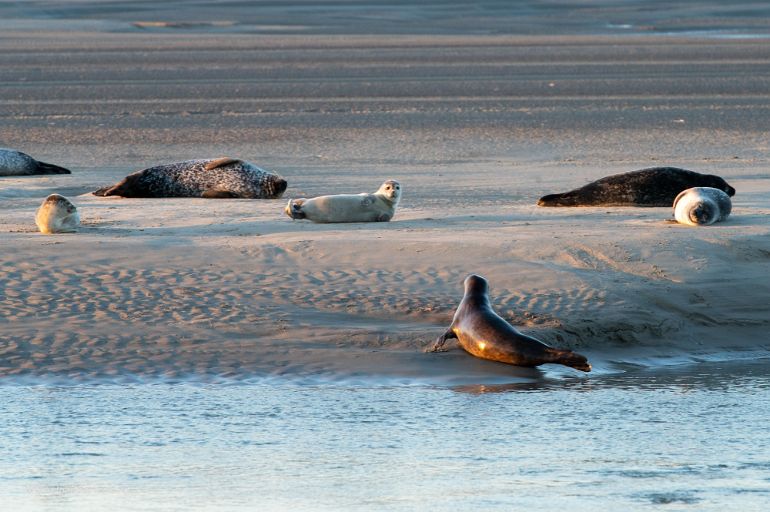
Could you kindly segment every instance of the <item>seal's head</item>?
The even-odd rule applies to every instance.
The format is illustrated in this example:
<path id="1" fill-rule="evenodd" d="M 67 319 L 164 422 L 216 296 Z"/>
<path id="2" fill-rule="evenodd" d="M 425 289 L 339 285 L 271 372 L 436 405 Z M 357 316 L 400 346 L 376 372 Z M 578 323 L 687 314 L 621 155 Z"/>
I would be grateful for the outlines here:
<path id="1" fill-rule="evenodd" d="M 488 292 L 488 283 L 486 279 L 478 275 L 474 274 L 470 274 L 465 278 L 464 283 L 465 295 L 482 295 L 486 296 Z"/>
<path id="2" fill-rule="evenodd" d="M 285 179 L 278 177 L 273 180 L 268 182 L 266 186 L 268 194 L 272 197 L 276 198 L 280 198 L 287 188 L 288 183 Z"/>
<path id="3" fill-rule="evenodd" d="M 71 214 L 77 211 L 77 208 L 66 198 L 58 194 L 50 194 L 44 201 L 43 206 L 53 207 L 59 209 L 67 214 Z"/>
<path id="4" fill-rule="evenodd" d="M 401 187 L 399 182 L 395 180 L 387 180 L 381 185 L 376 194 L 382 196 L 394 205 L 397 205 L 400 199 L 401 195 Z"/>
<path id="5" fill-rule="evenodd" d="M 284 209 L 284 211 L 290 218 L 295 219 L 306 219 L 306 214 L 302 210 L 302 206 L 305 200 L 303 197 L 298 199 L 290 199 Z"/>
<path id="6" fill-rule="evenodd" d="M 731 197 L 735 195 L 735 189 L 731 186 L 722 178 L 718 176 L 714 175 L 705 175 L 705 179 L 708 182 L 698 186 L 705 187 L 710 187 L 718 189 L 723 191 Z"/>

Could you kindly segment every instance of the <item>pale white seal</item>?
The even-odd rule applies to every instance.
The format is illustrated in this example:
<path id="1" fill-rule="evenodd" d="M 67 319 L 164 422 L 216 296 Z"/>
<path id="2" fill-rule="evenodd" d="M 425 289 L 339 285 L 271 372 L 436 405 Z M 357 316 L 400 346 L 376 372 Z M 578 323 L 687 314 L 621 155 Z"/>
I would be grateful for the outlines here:
<path id="1" fill-rule="evenodd" d="M 694 187 L 685 190 L 678 194 L 673 203 L 674 214 L 675 220 L 679 223 L 693 226 L 708 225 L 725 220 L 729 216 L 732 207 L 729 195 L 720 189 L 708 187 Z"/>
<path id="2" fill-rule="evenodd" d="M 401 187 L 398 181 L 392 180 L 386 180 L 375 193 L 345 194 L 321 196 L 308 199 L 304 198 L 290 199 L 285 209 L 285 213 L 293 219 L 306 219 L 320 223 L 373 222 L 383 222 L 391 220 L 394 215 L 401 196 Z"/>
<path id="3" fill-rule="evenodd" d="M 79 214 L 76 207 L 66 198 L 58 194 L 50 194 L 44 201 L 36 213 L 35 221 L 40 231 L 45 234 L 75 232 L 80 223 Z"/>

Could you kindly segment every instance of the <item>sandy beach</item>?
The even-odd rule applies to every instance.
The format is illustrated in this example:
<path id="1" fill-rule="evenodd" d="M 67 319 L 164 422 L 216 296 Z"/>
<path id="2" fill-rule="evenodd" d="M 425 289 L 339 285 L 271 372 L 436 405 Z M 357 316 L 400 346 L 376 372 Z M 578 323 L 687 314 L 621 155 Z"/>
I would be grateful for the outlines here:
<path id="1" fill-rule="evenodd" d="M 708 359 L 733 359 L 768 354 L 770 246 L 769 112 L 770 54 L 761 20 L 726 17 L 710 36 L 681 35 L 666 25 L 608 29 L 600 21 L 554 35 L 535 27 L 527 34 L 488 23 L 485 31 L 462 30 L 439 23 L 426 33 L 416 22 L 401 24 L 404 34 L 388 33 L 387 13 L 344 21 L 344 30 L 321 15 L 316 25 L 303 18 L 257 20 L 245 6 L 238 24 L 204 11 L 174 18 L 166 8 L 105 16 L 86 2 L 72 2 L 70 14 L 92 9 L 76 19 L 41 13 L 35 1 L 4 7 L 0 43 L 0 143 L 73 170 L 73 175 L 0 178 L 0 376 L 37 379 L 278 378 L 451 383 L 499 383 L 551 376 L 576 376 L 579 372 L 555 366 L 535 372 L 477 360 L 456 349 L 437 355 L 422 352 L 449 324 L 468 272 L 487 277 L 495 309 L 523 331 L 551 344 L 584 352 L 600 375 L 626 367 Z M 729 221 L 703 229 L 672 224 L 670 208 L 538 208 L 535 203 L 542 194 L 567 190 L 608 175 L 664 164 L 723 176 L 737 191 Z M 285 176 L 290 184 L 282 200 L 127 199 L 94 197 L 89 193 L 135 170 L 162 163 L 226 155 L 245 159 Z M 394 221 L 386 224 L 319 225 L 289 219 L 281 212 L 288 198 L 374 191 L 385 178 L 399 179 L 405 191 Z M 53 191 L 69 197 L 79 208 L 84 227 L 76 234 L 45 236 L 36 232 L 33 215 L 43 199 Z"/>

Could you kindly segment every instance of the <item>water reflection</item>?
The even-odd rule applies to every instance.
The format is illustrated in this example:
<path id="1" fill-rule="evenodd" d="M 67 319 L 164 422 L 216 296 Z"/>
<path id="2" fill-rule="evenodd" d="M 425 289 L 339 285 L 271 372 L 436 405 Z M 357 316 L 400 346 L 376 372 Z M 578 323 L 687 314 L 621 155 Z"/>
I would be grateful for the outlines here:
<path id="1" fill-rule="evenodd" d="M 570 390 L 578 392 L 586 392 L 609 388 L 632 390 L 637 389 L 669 389 L 684 392 L 695 390 L 727 391 L 738 388 L 753 387 L 758 391 L 767 389 L 770 385 L 769 377 L 770 359 L 759 360 L 684 364 L 666 368 L 648 368 L 636 366 L 626 366 L 625 371 L 612 374 L 556 379 L 546 377 L 541 373 L 538 379 L 528 382 L 516 382 L 501 384 L 483 384 L 455 386 L 451 388 L 456 392 L 473 394 L 516 392 L 547 392 L 555 390 Z"/>

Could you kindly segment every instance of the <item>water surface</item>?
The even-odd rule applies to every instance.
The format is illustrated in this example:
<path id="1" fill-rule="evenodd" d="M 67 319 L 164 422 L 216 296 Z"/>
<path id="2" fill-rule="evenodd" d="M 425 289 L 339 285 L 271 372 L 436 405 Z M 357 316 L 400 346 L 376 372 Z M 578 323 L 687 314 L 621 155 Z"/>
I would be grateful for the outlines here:
<path id="1" fill-rule="evenodd" d="M 32 385 L 5 380 L 0 390 L 0 492 L 4 510 L 432 510 L 601 510 L 764 510 L 770 498 L 770 452 L 765 448 L 770 400 L 769 360 L 747 363 L 712 363 L 665 369 L 642 370 L 577 380 L 565 379 L 522 384 L 456 387 L 357 385 L 301 385 L 286 381 L 195 384 L 191 383 Z"/>

